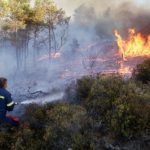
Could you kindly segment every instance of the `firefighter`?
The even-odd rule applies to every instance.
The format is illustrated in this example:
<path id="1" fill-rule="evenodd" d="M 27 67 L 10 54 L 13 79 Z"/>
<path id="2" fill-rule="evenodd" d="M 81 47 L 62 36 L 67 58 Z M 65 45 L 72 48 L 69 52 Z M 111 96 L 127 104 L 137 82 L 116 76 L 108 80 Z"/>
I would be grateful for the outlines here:
<path id="1" fill-rule="evenodd" d="M 15 103 L 12 99 L 11 96 L 11 94 L 6 90 L 7 86 L 7 80 L 6 78 L 2 78 L 1 76 L 0 81 L 0 125 L 3 124 L 8 124 L 13 126 L 17 126 L 19 125 L 19 121 L 18 118 L 14 117 L 9 115 L 9 116 L 6 115 L 7 111 L 13 111 Z"/>

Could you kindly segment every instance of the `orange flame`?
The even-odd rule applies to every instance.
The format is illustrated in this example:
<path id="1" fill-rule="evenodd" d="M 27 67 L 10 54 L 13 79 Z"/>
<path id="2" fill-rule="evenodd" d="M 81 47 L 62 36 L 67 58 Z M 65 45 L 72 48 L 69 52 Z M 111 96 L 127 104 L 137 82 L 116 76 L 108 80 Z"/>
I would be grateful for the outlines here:
<path id="1" fill-rule="evenodd" d="M 124 75 L 131 75 L 132 74 L 132 70 L 129 66 L 125 66 L 122 60 L 120 63 L 120 68 L 118 69 L 118 73 Z"/>
<path id="2" fill-rule="evenodd" d="M 128 33 L 129 34 L 126 40 L 125 41 L 116 29 L 115 31 L 115 35 L 117 39 L 117 44 L 119 48 L 119 52 L 122 56 L 124 60 L 125 59 L 129 57 L 135 57 L 144 56 L 148 56 L 149 58 L 150 54 L 150 35 L 146 36 L 144 36 L 140 33 L 137 33 L 135 29 L 130 29 L 129 28 Z"/>

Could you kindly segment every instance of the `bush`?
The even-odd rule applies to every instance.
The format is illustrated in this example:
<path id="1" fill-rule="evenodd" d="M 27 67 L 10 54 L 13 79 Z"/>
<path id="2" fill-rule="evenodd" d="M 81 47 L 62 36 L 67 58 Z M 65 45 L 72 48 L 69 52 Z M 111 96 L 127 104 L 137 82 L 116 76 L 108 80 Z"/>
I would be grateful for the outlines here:
<path id="1" fill-rule="evenodd" d="M 90 76 L 86 76 L 86 77 L 81 78 L 83 79 L 78 79 L 77 82 L 77 99 L 81 102 L 88 98 L 89 94 L 91 90 L 92 86 L 94 83 L 96 79 Z"/>
<path id="2" fill-rule="evenodd" d="M 107 110 L 112 111 L 113 107 L 113 103 L 118 96 L 120 95 L 120 91 L 121 87 L 124 82 L 122 78 L 120 76 L 116 75 L 112 76 L 101 76 L 98 78 L 97 78 L 92 87 L 90 93 L 89 91 L 89 96 L 86 100 L 85 102 L 85 106 L 88 110 L 89 111 L 93 113 L 92 115 L 93 117 L 98 119 L 99 118 L 106 117 L 106 112 Z"/>
<path id="3" fill-rule="evenodd" d="M 141 93 L 140 93 L 136 91 L 137 88 L 135 84 L 131 82 L 130 82 L 125 85 L 121 95 L 116 100 L 114 104 L 115 108 L 115 112 L 113 113 L 111 123 L 111 127 L 114 131 L 116 135 L 120 137 L 124 137 L 128 139 L 133 138 L 140 137 L 144 133 L 148 134 L 147 131 L 148 129 L 149 131 L 150 115 L 150 106 L 149 104 L 150 100 L 146 99 L 143 94 L 141 97 Z M 141 91 L 142 93 L 142 88 Z"/>
<path id="4" fill-rule="evenodd" d="M 135 79 L 144 82 L 142 83 L 146 83 L 150 82 L 150 59 L 145 60 L 143 63 L 142 63 L 138 65 L 137 66 L 133 73 L 133 75 Z"/>
<path id="5" fill-rule="evenodd" d="M 55 104 L 54 106 L 47 110 L 47 120 L 45 124 L 46 126 L 44 135 L 44 139 L 46 143 L 48 149 L 66 149 L 70 147 L 71 147 L 72 143 L 74 143 L 74 139 L 73 136 L 80 133 L 80 130 L 83 130 L 83 127 L 86 121 L 86 111 L 83 107 L 75 105 L 70 105 L 65 103 L 63 104 Z"/>
<path id="6" fill-rule="evenodd" d="M 43 106 L 33 105 L 35 104 L 30 105 L 26 108 L 26 112 L 24 114 L 22 124 L 19 129 L 16 129 L 12 132 L 5 133 L 0 135 L 0 149 L 21 150 L 29 149 L 30 150 L 53 149 L 57 150 L 62 149 L 67 149 L 70 147 L 77 147 L 77 145 L 83 147 L 86 145 L 88 146 L 87 142 L 83 142 L 87 140 L 86 137 L 85 140 L 79 138 L 80 136 L 84 137 L 84 132 L 86 132 L 85 126 L 87 126 L 89 120 L 87 118 L 86 109 L 81 106 L 76 105 L 72 105 L 65 103 L 58 103 L 54 104 L 48 104 Z"/>
<path id="7" fill-rule="evenodd" d="M 103 75 L 89 80 L 93 81 L 88 91 L 89 92 L 84 94 L 79 94 L 79 98 L 83 100 L 79 103 L 84 106 L 87 110 L 89 116 L 92 117 L 94 124 L 101 123 L 103 123 L 105 127 L 106 127 L 118 137 L 123 137 L 129 139 L 127 138 L 138 137 L 143 132 L 145 133 L 148 128 L 150 120 L 150 105 L 149 107 L 150 99 L 150 95 L 149 86 L 138 84 L 135 82 L 131 80 L 127 80 L 125 81 L 121 76 L 117 75 Z M 78 83 L 77 87 L 81 87 L 83 88 L 78 88 L 78 93 L 83 93 L 84 85 L 89 85 L 87 81 L 84 77 L 82 82 L 81 78 Z M 86 83 L 87 84 L 82 84 L 82 83 Z"/>

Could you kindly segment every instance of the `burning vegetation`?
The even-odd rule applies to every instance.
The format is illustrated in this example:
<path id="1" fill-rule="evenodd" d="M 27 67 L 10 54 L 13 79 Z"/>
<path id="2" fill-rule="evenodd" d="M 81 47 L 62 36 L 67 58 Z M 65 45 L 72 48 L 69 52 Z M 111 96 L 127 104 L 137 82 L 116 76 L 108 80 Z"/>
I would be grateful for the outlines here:
<path id="1" fill-rule="evenodd" d="M 136 31 L 136 29 L 129 29 L 128 32 L 128 37 L 125 39 L 124 40 L 122 36 L 121 36 L 117 30 L 115 30 L 115 35 L 117 39 L 117 44 L 119 49 L 119 53 L 122 55 L 123 59 L 138 57 L 150 57 L 150 35 L 144 35 L 141 33 Z"/>
<path id="2" fill-rule="evenodd" d="M 130 64 L 126 65 L 126 61 L 127 63 L 129 60 L 133 62 L 136 61 L 133 59 L 137 58 L 141 58 L 141 60 L 143 60 L 142 58 L 145 58 L 150 57 L 150 35 L 145 35 L 141 33 L 136 31 L 137 30 L 133 28 L 129 28 L 128 31 L 127 37 L 125 38 L 123 38 L 118 31 L 119 30 L 115 30 L 114 33 L 115 35 L 118 48 L 118 52 L 122 59 L 121 60 L 119 63 L 120 65 L 120 67 L 118 71 L 121 74 L 131 74 L 135 65 L 133 66 Z"/>

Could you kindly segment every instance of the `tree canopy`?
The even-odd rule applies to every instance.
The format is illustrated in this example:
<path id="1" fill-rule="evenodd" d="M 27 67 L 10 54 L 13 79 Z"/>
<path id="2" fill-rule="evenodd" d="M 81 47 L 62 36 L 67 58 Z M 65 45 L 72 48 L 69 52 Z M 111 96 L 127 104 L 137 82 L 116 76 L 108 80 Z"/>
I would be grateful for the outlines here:
<path id="1" fill-rule="evenodd" d="M 61 48 L 61 47 L 64 43 L 66 39 L 66 37 L 67 29 L 70 18 L 71 17 L 67 17 L 65 13 L 62 9 L 57 7 L 55 3 L 51 0 L 35 0 L 34 6 L 31 5 L 31 1 L 29 0 L 2 0 L 0 3 L 0 31 L 3 33 L 1 38 L 4 38 L 11 42 L 16 50 L 18 66 L 20 63 L 20 52 L 24 53 L 25 55 L 23 56 L 26 56 L 26 51 L 28 50 L 28 46 L 33 39 L 34 43 L 33 45 L 36 50 L 37 45 L 38 46 L 47 46 L 47 48 L 49 53 L 53 50 L 55 51 Z M 46 35 L 42 36 L 43 32 Z"/>

